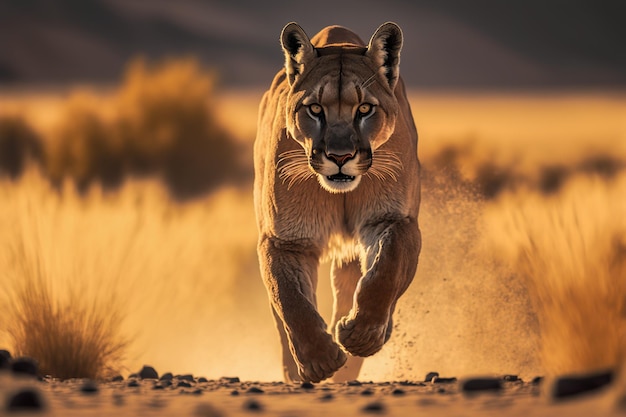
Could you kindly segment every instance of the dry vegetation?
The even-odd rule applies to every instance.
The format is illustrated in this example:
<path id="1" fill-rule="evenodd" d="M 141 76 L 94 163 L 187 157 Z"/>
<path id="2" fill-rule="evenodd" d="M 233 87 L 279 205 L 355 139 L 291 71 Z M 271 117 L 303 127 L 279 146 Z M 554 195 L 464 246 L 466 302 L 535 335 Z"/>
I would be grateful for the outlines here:
<path id="1" fill-rule="evenodd" d="M 113 371 L 129 372 L 148 362 L 161 369 L 215 377 L 237 374 L 245 379 L 280 379 L 278 343 L 257 268 L 255 251 L 256 235 L 249 178 L 252 140 L 260 92 L 215 95 L 212 77 L 191 60 L 149 66 L 139 60 L 130 67 L 120 87 L 102 94 L 81 92 L 55 101 L 45 97 L 16 98 L 0 117 L 0 277 L 2 281 L 0 341 L 19 354 L 36 356 L 44 371 L 59 377 L 102 377 Z M 424 181 L 421 221 L 424 245 L 416 280 L 399 305 L 394 338 L 380 354 L 365 362 L 364 379 L 412 379 L 434 369 L 446 374 L 490 373 L 566 373 L 615 366 L 625 358 L 626 206 L 626 131 L 621 121 L 626 99 L 608 96 L 413 96 L 412 104 L 420 134 Z M 320 309 L 329 316 L 328 283 L 321 279 Z"/>
<path id="2" fill-rule="evenodd" d="M 626 357 L 626 175 L 622 174 L 608 181 L 598 176 L 578 176 L 567 182 L 559 194 L 546 196 L 533 190 L 507 194 L 495 205 L 491 206 L 485 216 L 495 253 L 500 254 L 525 281 L 538 316 L 541 339 L 541 353 L 545 370 L 553 375 L 586 372 L 597 369 L 614 369 L 624 361 Z"/>

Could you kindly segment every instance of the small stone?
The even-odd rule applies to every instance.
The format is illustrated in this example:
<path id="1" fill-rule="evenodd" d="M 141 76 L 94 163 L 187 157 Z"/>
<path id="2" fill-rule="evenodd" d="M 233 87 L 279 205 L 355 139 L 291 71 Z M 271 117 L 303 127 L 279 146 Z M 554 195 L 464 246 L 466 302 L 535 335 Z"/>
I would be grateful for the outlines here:
<path id="1" fill-rule="evenodd" d="M 250 387 L 246 392 L 250 394 L 261 394 L 265 391 L 257 387 Z"/>
<path id="2" fill-rule="evenodd" d="M 323 395 L 320 398 L 321 401 L 329 401 L 334 399 L 334 395 L 331 393 L 327 393 Z"/>
<path id="3" fill-rule="evenodd" d="M 424 382 L 432 382 L 433 378 L 438 377 L 439 377 L 439 373 L 437 372 L 428 372 L 425 377 Z"/>
<path id="4" fill-rule="evenodd" d="M 238 383 L 240 382 L 240 378 L 238 377 L 223 377 L 220 379 L 222 382 L 229 383 Z"/>
<path id="5" fill-rule="evenodd" d="M 502 388 L 502 384 L 500 379 L 496 378 L 484 377 L 479 378 L 473 378 L 465 380 L 462 385 L 462 390 L 467 393 L 472 392 L 497 391 L 500 391 Z"/>
<path id="6" fill-rule="evenodd" d="M 173 378 L 173 374 L 170 372 L 166 372 L 158 379 L 162 381 L 165 380 L 172 380 Z"/>
<path id="7" fill-rule="evenodd" d="M 308 390 L 314 389 L 315 388 L 313 384 L 310 382 L 304 382 L 301 384 L 301 388 Z"/>
<path id="8" fill-rule="evenodd" d="M 362 411 L 368 413 L 383 413 L 385 410 L 385 406 L 381 402 L 375 401 L 377 402 L 373 402 L 366 405 L 362 408 Z"/>
<path id="9" fill-rule="evenodd" d="M 158 379 L 159 377 L 158 373 L 157 372 L 152 366 L 144 365 L 142 369 L 140 370 L 138 374 L 139 378 L 144 379 Z"/>
<path id="10" fill-rule="evenodd" d="M 392 395 L 399 396 L 405 395 L 405 391 L 397 388 L 392 391 Z"/>
<path id="11" fill-rule="evenodd" d="M 27 388 L 20 391 L 15 394 L 8 399 L 6 409 L 11 412 L 32 411 L 39 411 L 45 409 L 45 403 L 39 391 L 31 388 Z"/>
<path id="12" fill-rule="evenodd" d="M 197 382 L 201 383 L 205 383 L 209 382 L 207 378 L 203 377 L 199 377 L 197 380 Z"/>
<path id="13" fill-rule="evenodd" d="M 348 381 L 345 383 L 349 386 L 360 386 L 363 384 L 360 381 L 356 380 L 350 380 L 352 381 Z"/>
<path id="14" fill-rule="evenodd" d="M 516 382 L 521 381 L 519 377 L 516 375 L 505 375 L 501 378 L 505 381 L 508 382 Z"/>
<path id="15" fill-rule="evenodd" d="M 163 381 L 159 381 L 154 384 L 152 388 L 154 390 L 161 390 L 165 389 L 165 385 L 161 382 Z"/>
<path id="16" fill-rule="evenodd" d="M 181 380 L 183 381 L 178 381 L 176 385 L 177 388 L 188 388 L 192 387 L 192 384 L 189 382 L 185 380 Z"/>
<path id="17" fill-rule="evenodd" d="M 567 376 L 561 377 L 556 380 L 552 389 L 552 396 L 555 398 L 564 398 L 590 392 L 597 390 L 609 384 L 613 381 L 614 375 L 613 371 L 603 371 L 585 375 Z"/>
<path id="18" fill-rule="evenodd" d="M 95 381 L 89 380 L 85 380 L 81 386 L 80 391 L 85 394 L 95 394 L 99 392 L 99 389 L 98 385 Z"/>
<path id="19" fill-rule="evenodd" d="M 246 410 L 258 412 L 256 411 L 262 411 L 263 407 L 261 403 L 253 399 L 249 399 L 251 400 L 246 401 L 243 406 Z"/>
<path id="20" fill-rule="evenodd" d="M 233 396 L 238 396 L 240 394 L 238 390 L 234 390 L 232 391 L 231 391 L 230 395 Z"/>
<path id="21" fill-rule="evenodd" d="M 32 358 L 28 357 L 21 357 L 13 360 L 10 365 L 11 369 L 14 374 L 26 375 L 37 376 L 38 374 L 38 365 L 36 361 Z"/>
<path id="22" fill-rule="evenodd" d="M 178 374 L 177 379 L 182 380 L 188 381 L 190 382 L 194 382 L 195 380 L 192 374 L 187 374 L 183 375 L 179 375 Z"/>
<path id="23" fill-rule="evenodd" d="M 360 395 L 365 396 L 372 396 L 374 393 L 372 389 L 367 388 L 362 391 L 361 391 Z"/>
<path id="24" fill-rule="evenodd" d="M 110 377 L 110 382 L 120 382 L 124 380 L 124 379 L 122 375 L 116 375 L 111 378 Z"/>
<path id="25" fill-rule="evenodd" d="M 4 349 L 0 349 L 0 369 L 7 369 L 10 367 L 11 355 L 9 351 Z"/>
<path id="26" fill-rule="evenodd" d="M 536 386 L 541 384 L 543 382 L 544 378 L 545 377 L 540 376 L 536 376 L 531 380 L 531 384 Z"/>
<path id="27" fill-rule="evenodd" d="M 168 379 L 164 380 L 159 380 L 159 384 L 164 387 L 169 387 L 173 385 L 173 381 Z"/>
<path id="28" fill-rule="evenodd" d="M 129 387 L 139 387 L 140 385 L 138 381 L 134 379 L 130 379 L 127 385 Z"/>
<path id="29" fill-rule="evenodd" d="M 453 383 L 457 381 L 457 378 L 455 377 L 449 377 L 451 378 L 443 377 L 434 377 L 431 382 L 435 384 L 442 384 Z"/>

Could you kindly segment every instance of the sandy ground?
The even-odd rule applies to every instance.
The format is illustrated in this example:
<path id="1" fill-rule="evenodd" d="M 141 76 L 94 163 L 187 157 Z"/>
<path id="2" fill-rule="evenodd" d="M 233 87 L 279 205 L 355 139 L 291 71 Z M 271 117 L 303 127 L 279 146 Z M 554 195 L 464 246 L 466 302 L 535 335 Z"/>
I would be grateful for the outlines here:
<path id="1" fill-rule="evenodd" d="M 615 397 L 610 388 L 560 401 L 549 400 L 545 393 L 545 382 L 537 384 L 533 381 L 500 381 L 501 390 L 468 392 L 463 388 L 467 380 L 457 380 L 442 382 L 376 382 L 324 383 L 309 385 L 240 381 L 236 378 L 224 378 L 220 380 L 186 379 L 175 377 L 168 382 L 151 379 L 133 379 L 95 384 L 84 380 L 37 380 L 32 377 L 18 377 L 4 371 L 0 375 L 0 396 L 5 402 L 0 415 L 24 415 L 19 411 L 11 409 L 10 404 L 18 393 L 35 392 L 42 401 L 42 409 L 34 408 L 35 413 L 50 416 L 201 416 L 205 417 L 262 415 L 283 416 L 355 416 L 374 415 L 403 416 L 427 414 L 431 416 L 556 416 L 626 416 L 626 410 L 616 406 Z"/>

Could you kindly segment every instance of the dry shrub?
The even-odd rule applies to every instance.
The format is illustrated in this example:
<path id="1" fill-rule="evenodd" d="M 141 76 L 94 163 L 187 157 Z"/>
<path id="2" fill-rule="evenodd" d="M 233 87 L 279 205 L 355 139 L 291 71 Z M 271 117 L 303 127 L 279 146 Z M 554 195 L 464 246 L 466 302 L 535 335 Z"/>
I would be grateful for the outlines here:
<path id="1" fill-rule="evenodd" d="M 12 178 L 18 177 L 29 162 L 40 162 L 42 155 L 42 149 L 40 139 L 36 134 L 28 125 L 22 117 L 9 115 L 2 115 L 0 118 L 0 175 L 5 174 Z"/>
<path id="2" fill-rule="evenodd" d="M 54 276 L 58 273 L 50 265 L 50 254 L 37 250 L 39 236 L 27 236 L 35 241 L 27 244 L 22 240 L 27 237 L 23 235 L 10 242 L 10 261 L 3 269 L 8 316 L 4 330 L 8 335 L 12 348 L 17 355 L 34 357 L 38 362 L 41 374 L 63 379 L 76 378 L 96 379 L 109 377 L 119 371 L 127 343 L 120 333 L 120 328 L 123 318 L 112 294 L 104 289 L 98 297 L 86 296 L 82 282 L 91 278 L 82 276 L 69 278 Z M 80 273 L 69 266 L 65 274 Z"/>
<path id="3" fill-rule="evenodd" d="M 161 171 L 168 185 L 179 196 L 194 195 L 225 180 L 231 180 L 238 174 L 237 153 L 233 140 L 217 123 L 207 100 L 212 96 L 214 81 L 211 75 L 203 73 L 195 59 L 166 61 L 151 68 L 142 60 L 134 61 L 130 66 L 118 96 L 118 122 L 119 134 L 127 148 L 130 167 L 136 172 L 148 172 Z"/>
<path id="4" fill-rule="evenodd" d="M 121 316 L 112 305 L 105 306 L 101 301 L 92 304 L 93 300 L 86 300 L 80 297 L 78 293 L 72 293 L 65 301 L 60 301 L 51 290 L 49 280 L 37 274 L 45 273 L 39 264 L 32 271 L 33 259 L 20 259 L 16 261 L 26 267 L 13 296 L 10 313 L 12 317 L 7 329 L 15 354 L 37 358 L 41 374 L 63 379 L 76 378 L 85 378 L 96 379 L 110 377 L 119 370 L 127 342 L 118 335 Z"/>
<path id="5" fill-rule="evenodd" d="M 508 191 L 535 189 L 546 195 L 559 192 L 568 179 L 580 174 L 589 175 L 598 175 L 607 179 L 613 178 L 626 168 L 626 157 L 613 153 L 609 150 L 599 150 L 582 153 L 566 163 L 551 162 L 527 167 L 522 163 L 522 155 L 516 160 L 510 160 L 499 155 L 497 148 L 489 148 L 477 140 L 470 138 L 456 143 L 443 144 L 426 159 L 422 160 L 424 171 L 424 181 L 454 183 L 478 193 L 487 199 L 493 199 Z"/>
<path id="6" fill-rule="evenodd" d="M 626 355 L 626 235 L 626 199 L 626 174 L 609 181 L 597 176 L 585 177 L 579 176 L 569 180 L 558 194 L 546 196 L 536 191 L 529 191 L 506 195 L 486 213 L 493 247 L 525 280 L 539 319 L 543 364 L 546 371 L 551 374 L 583 372 L 601 368 L 616 367 L 625 361 Z"/>
<path id="7" fill-rule="evenodd" d="M 130 64 L 120 87 L 105 104 L 94 97 L 77 94 L 70 100 L 49 146 L 47 168 L 52 179 L 58 183 L 65 177 L 73 178 L 82 189 L 97 180 L 108 186 L 118 186 L 124 175 L 157 175 L 163 178 L 173 194 L 181 198 L 197 196 L 224 182 L 238 182 L 245 171 L 239 163 L 236 143 L 214 117 L 210 102 L 214 86 L 214 76 L 203 71 L 195 59 L 167 60 L 151 66 L 139 58 Z M 113 116 L 105 119 L 101 108 L 104 104 Z"/>
<path id="8" fill-rule="evenodd" d="M 68 102 L 64 111 L 63 121 L 59 124 L 53 134 L 47 150 L 47 173 L 52 181 L 59 186 L 65 178 L 72 178 L 80 189 L 84 190 L 94 181 L 99 180 L 106 186 L 118 186 L 123 176 L 123 162 L 122 145 L 116 136 L 113 127 L 107 124 L 99 114 L 98 102 L 84 92 L 73 95 Z"/>

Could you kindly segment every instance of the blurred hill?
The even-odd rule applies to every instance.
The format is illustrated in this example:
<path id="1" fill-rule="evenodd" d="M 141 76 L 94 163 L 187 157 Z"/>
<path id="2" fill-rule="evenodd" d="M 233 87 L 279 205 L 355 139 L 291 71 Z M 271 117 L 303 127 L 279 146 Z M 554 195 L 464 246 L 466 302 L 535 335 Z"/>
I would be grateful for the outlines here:
<path id="1" fill-rule="evenodd" d="M 281 28 L 289 21 L 299 22 L 311 37 L 325 25 L 339 24 L 349 27 L 367 40 L 379 24 L 391 20 L 400 24 L 404 31 L 403 74 L 410 87 L 441 89 L 593 88 L 626 88 L 626 49 L 622 46 L 626 36 L 622 1 L 518 0 L 507 1 L 487 0 L 425 0 L 339 1 L 319 0 L 315 2 L 233 0 L 227 1 L 171 0 L 1 0 L 0 5 L 0 86 L 84 83 L 107 83 L 118 80 L 130 58 L 140 54 L 152 59 L 168 56 L 195 55 L 205 66 L 217 69 L 221 84 L 230 87 L 266 86 L 283 61 L 278 39 Z"/>

